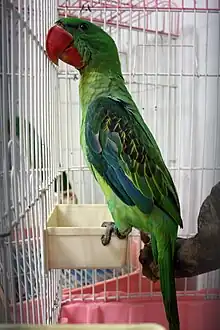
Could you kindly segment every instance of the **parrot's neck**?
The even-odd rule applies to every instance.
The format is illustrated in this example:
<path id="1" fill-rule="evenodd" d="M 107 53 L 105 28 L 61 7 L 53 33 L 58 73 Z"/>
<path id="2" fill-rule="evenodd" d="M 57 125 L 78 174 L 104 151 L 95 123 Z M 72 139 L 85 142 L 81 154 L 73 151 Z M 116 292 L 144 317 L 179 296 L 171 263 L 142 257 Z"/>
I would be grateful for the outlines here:
<path id="1" fill-rule="evenodd" d="M 81 145 L 85 154 L 86 154 L 85 145 L 86 145 L 85 140 L 84 132 L 85 128 L 85 120 L 88 109 L 89 104 L 96 99 L 101 96 L 108 96 L 118 98 L 119 95 L 123 99 L 128 102 L 133 102 L 131 97 L 126 87 L 122 74 L 116 74 L 110 71 L 106 72 L 107 71 L 102 72 L 95 70 L 89 70 L 91 71 L 84 72 L 81 76 L 79 87 L 79 91 L 81 112 L 82 117 L 81 118 L 81 130 L 80 137 Z"/>
<path id="2" fill-rule="evenodd" d="M 85 145 L 86 147 L 85 138 L 85 120 L 88 109 L 90 104 L 96 99 L 101 96 L 111 97 L 116 99 L 120 99 L 131 106 L 129 111 L 135 111 L 141 120 L 139 111 L 134 102 L 131 95 L 127 89 L 124 79 L 121 73 L 117 73 L 110 71 L 112 70 L 102 72 L 95 70 L 89 70 L 91 71 L 84 72 L 81 76 L 79 87 L 79 91 L 81 112 L 81 128 L 80 139 L 82 148 L 85 156 L 86 152 Z"/>
<path id="3" fill-rule="evenodd" d="M 110 70 L 106 72 L 101 72 L 94 69 L 83 73 L 81 76 L 79 87 L 79 92 L 80 100 L 82 115 L 82 120 L 84 120 L 89 104 L 96 99 L 101 96 L 109 96 L 117 98 L 120 94 L 123 99 L 123 95 L 132 102 L 132 99 L 128 91 L 123 77 L 121 73 L 116 74 Z"/>

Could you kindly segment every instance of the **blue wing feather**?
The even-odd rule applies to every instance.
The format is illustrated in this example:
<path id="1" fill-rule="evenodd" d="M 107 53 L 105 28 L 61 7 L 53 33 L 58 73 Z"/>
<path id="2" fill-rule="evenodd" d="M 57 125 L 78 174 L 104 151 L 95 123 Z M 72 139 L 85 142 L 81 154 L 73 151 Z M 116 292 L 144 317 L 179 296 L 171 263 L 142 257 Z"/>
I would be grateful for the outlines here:
<path id="1" fill-rule="evenodd" d="M 112 141 L 108 140 L 102 154 L 103 154 L 103 157 L 106 161 L 107 166 L 113 168 L 114 174 L 118 180 L 115 182 L 119 182 L 121 186 L 126 193 L 130 198 L 132 202 L 133 205 L 137 205 L 139 209 L 143 212 L 148 214 L 152 211 L 153 205 L 153 201 L 145 196 L 136 188 L 132 182 L 121 168 L 120 163 L 121 162 L 117 152 L 115 152 L 117 147 L 118 146 L 114 147 L 115 143 Z M 108 179 L 112 180 L 112 177 Z"/>
<path id="2" fill-rule="evenodd" d="M 151 213 L 155 205 L 171 216 L 176 223 L 182 226 L 182 222 L 180 214 L 178 197 L 171 177 L 163 161 L 159 150 L 154 139 L 144 124 L 139 122 L 124 102 L 107 97 L 101 97 L 90 104 L 85 120 L 85 136 L 87 159 L 95 169 L 103 178 L 117 196 L 126 204 L 130 206 L 137 206 L 143 213 L 147 214 Z"/>
<path id="3" fill-rule="evenodd" d="M 118 155 L 118 149 L 117 145 L 114 141 L 109 139 L 112 137 L 117 140 L 117 137 L 110 132 L 107 135 L 106 143 L 102 147 L 100 143 L 98 134 L 93 132 L 90 122 L 87 122 L 86 127 L 86 138 L 87 144 L 90 148 L 90 152 L 88 155 L 88 159 L 98 171 L 99 173 L 102 168 L 101 173 L 100 173 L 111 187 L 118 197 L 126 204 L 130 206 L 137 206 L 144 213 L 150 214 L 154 205 L 153 200 L 145 196 L 136 188 L 132 182 L 124 172 L 120 165 L 121 161 Z"/>

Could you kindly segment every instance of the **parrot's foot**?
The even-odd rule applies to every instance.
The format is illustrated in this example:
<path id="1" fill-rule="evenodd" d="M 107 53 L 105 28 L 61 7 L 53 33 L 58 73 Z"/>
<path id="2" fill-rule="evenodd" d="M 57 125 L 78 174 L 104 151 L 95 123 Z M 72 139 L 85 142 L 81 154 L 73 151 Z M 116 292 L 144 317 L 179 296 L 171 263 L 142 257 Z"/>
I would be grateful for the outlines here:
<path id="1" fill-rule="evenodd" d="M 102 227 L 106 227 L 106 231 L 104 235 L 102 235 L 101 240 L 102 244 L 105 246 L 109 244 L 111 240 L 112 235 L 113 233 L 120 239 L 124 239 L 128 236 L 126 235 L 121 235 L 114 222 L 103 222 L 101 226 Z"/>

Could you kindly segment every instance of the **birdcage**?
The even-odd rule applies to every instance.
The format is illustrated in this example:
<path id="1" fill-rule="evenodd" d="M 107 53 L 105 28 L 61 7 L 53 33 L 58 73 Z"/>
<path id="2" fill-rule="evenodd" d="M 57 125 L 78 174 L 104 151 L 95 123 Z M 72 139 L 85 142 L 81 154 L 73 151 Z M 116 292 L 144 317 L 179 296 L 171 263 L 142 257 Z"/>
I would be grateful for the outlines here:
<path id="1" fill-rule="evenodd" d="M 0 308 L 0 322 L 45 324 L 58 323 L 138 323 L 153 322 L 167 326 L 160 291 L 160 286 L 143 277 L 141 266 L 138 260 L 141 244 L 139 232 L 133 231 L 127 242 L 126 262 L 120 267 L 96 267 L 92 260 L 93 267 L 65 267 L 48 267 L 48 245 L 47 235 L 48 220 L 56 208 L 68 208 L 73 202 L 72 195 L 76 194 L 80 207 L 100 204 L 105 207 L 104 197 L 86 165 L 80 147 L 80 115 L 78 89 L 79 73 L 73 68 L 63 63 L 56 67 L 48 60 L 45 51 L 46 32 L 59 16 L 78 16 L 92 21 L 105 29 L 115 40 L 118 48 L 124 77 L 127 85 L 144 118 L 157 140 L 166 163 L 172 175 L 179 194 L 184 227 L 178 234 L 183 236 L 192 235 L 197 232 L 197 216 L 202 202 L 212 188 L 220 179 L 219 95 L 220 45 L 219 33 L 220 15 L 219 1 L 215 0 L 140 1 L 136 0 L 40 1 L 2 0 L 0 4 L 1 12 L 0 26 L 1 31 L 0 82 L 1 99 L 0 124 Z M 177 280 L 178 300 L 182 330 L 218 329 L 220 304 L 219 295 L 219 271 L 214 271 L 194 278 Z M 58 265 L 64 252 L 58 249 L 56 257 Z"/>

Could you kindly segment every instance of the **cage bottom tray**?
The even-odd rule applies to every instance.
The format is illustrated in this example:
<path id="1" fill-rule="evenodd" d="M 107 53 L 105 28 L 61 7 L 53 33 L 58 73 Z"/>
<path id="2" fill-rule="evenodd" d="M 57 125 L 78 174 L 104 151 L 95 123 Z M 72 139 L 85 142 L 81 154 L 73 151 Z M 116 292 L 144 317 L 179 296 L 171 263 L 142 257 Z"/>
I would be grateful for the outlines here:
<path id="1" fill-rule="evenodd" d="M 158 283 L 153 284 L 145 278 L 142 279 L 142 285 L 140 288 L 138 279 L 140 274 L 137 272 L 106 281 L 98 283 L 94 286 L 89 286 L 70 290 L 66 288 L 63 292 L 63 299 L 59 316 L 59 323 L 64 324 L 124 324 L 157 323 L 168 329 L 161 296 Z M 183 281 L 178 281 L 177 290 L 179 312 L 180 316 L 181 330 L 219 330 L 220 318 L 220 290 L 204 290 L 196 291 L 194 281 L 191 282 L 187 291 L 184 290 Z M 29 323 L 42 323 L 42 316 L 40 312 L 40 320 L 37 315 L 37 305 L 41 310 L 41 302 L 37 299 L 22 303 L 23 315 L 23 322 L 26 323 L 27 319 L 27 308 L 29 316 Z M 17 323 L 19 323 L 20 313 L 20 304 L 17 304 Z M 35 318 L 32 314 L 35 309 Z"/>
<path id="2" fill-rule="evenodd" d="M 74 324 L 83 323 L 124 323 L 128 324 L 135 323 L 157 323 L 168 329 L 168 325 L 166 319 L 161 295 L 159 282 L 153 283 L 147 279 L 142 277 L 140 286 L 140 273 L 137 271 L 128 275 L 121 276 L 116 279 L 111 279 L 104 282 L 98 282 L 95 286 L 89 285 L 81 288 L 63 291 L 63 302 L 60 315 L 60 323 L 69 323 Z M 185 289 L 185 279 L 177 279 L 176 284 L 181 327 L 181 330 L 219 330 L 220 318 L 220 290 L 196 290 L 196 282 L 195 278 L 188 279 L 187 292 Z M 67 301 L 70 296 L 72 301 Z"/>
<path id="3" fill-rule="evenodd" d="M 118 301 L 113 301 L 109 300 L 105 301 L 74 301 L 64 304 L 61 311 L 60 319 L 60 323 L 76 324 L 83 323 L 81 324 L 104 323 L 108 324 L 117 323 L 157 323 L 168 329 L 168 325 L 166 320 L 161 297 L 155 296 L 154 297 L 144 298 L 136 298 L 122 299 Z M 196 295 L 194 296 L 184 296 L 178 297 L 178 302 L 181 326 L 181 330 L 219 330 L 220 318 L 220 300 L 205 300 L 203 296 Z M 115 295 L 117 294 L 112 292 L 111 295 Z M 198 294 L 198 292 L 194 292 L 194 294 Z"/>

